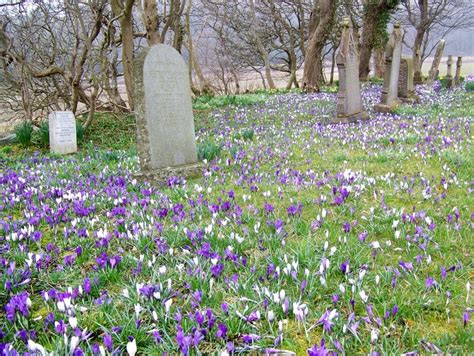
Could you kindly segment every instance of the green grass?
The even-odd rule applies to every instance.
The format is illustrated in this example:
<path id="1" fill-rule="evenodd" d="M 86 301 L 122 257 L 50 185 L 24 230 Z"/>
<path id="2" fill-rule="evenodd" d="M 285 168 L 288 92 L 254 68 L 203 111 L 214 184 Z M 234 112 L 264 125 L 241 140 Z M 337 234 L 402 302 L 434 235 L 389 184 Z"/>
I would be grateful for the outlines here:
<path id="1" fill-rule="evenodd" d="M 65 221 L 56 231 L 42 222 L 43 246 L 28 243 L 29 251 L 38 251 L 53 240 L 61 250 L 60 259 L 81 244 L 84 250 L 77 265 L 35 276 L 38 284 L 32 290 L 54 286 L 63 290 L 87 276 L 100 282 L 90 295 L 81 299 L 80 304 L 89 307 L 88 312 L 78 313 L 79 324 L 93 332 L 90 342 L 101 342 L 104 333 L 119 325 L 123 328 L 112 334 L 114 345 L 124 352 L 128 336 L 134 335 L 142 353 L 179 352 L 175 345 L 176 324 L 173 318 L 179 309 L 184 314 L 183 329 L 188 333 L 196 324 L 185 316 L 211 307 L 218 321 L 227 323 L 229 338 L 237 342 L 243 333 L 260 333 L 266 336 L 254 345 L 270 347 L 278 333 L 278 322 L 269 323 L 264 317 L 252 324 L 243 321 L 236 313 L 264 312 L 264 299 L 278 320 L 285 320 L 283 345 L 277 347 L 304 354 L 307 349 L 324 338 L 328 346 L 334 350 L 332 339 L 343 343 L 346 354 L 397 354 L 410 351 L 427 352 L 421 345 L 421 339 L 433 343 L 445 353 L 468 354 L 474 345 L 472 323 L 462 326 L 462 314 L 469 305 L 465 302 L 467 281 L 472 281 L 474 244 L 470 219 L 474 200 L 469 190 L 473 175 L 474 155 L 471 139 L 474 95 L 462 92 L 449 107 L 439 104 L 398 107 L 396 117 L 378 125 L 351 126 L 347 140 L 314 127 L 314 117 L 303 110 L 306 106 L 325 110 L 330 102 L 291 103 L 261 115 L 262 103 L 214 102 L 208 106 L 216 112 L 196 115 L 200 156 L 210 161 L 206 177 L 191 180 L 187 186 L 153 189 L 148 201 L 143 191 L 149 186 L 132 185 L 129 172 L 137 169 L 133 118 L 99 115 L 75 160 L 47 155 L 52 161 L 41 168 L 49 175 L 37 185 L 79 187 L 93 175 L 97 182 L 88 202 L 96 204 L 96 226 L 92 229 L 89 224 L 91 217 L 77 218 L 77 225 L 94 230 L 107 224 L 108 232 L 129 232 L 132 238 L 111 238 L 106 251 L 124 251 L 124 257 L 117 269 L 92 270 L 97 253 L 95 238 L 63 237 L 63 228 L 71 222 Z M 301 301 L 308 305 L 307 328 L 311 327 L 327 309 L 332 308 L 331 296 L 337 293 L 342 297 L 336 308 L 340 314 L 331 333 L 324 332 L 319 325 L 307 333 L 291 312 L 286 316 L 280 304 L 273 302 L 273 294 L 283 289 L 292 302 Z M 247 259 L 246 268 L 224 259 L 224 276 L 237 276 L 238 283 L 225 282 L 219 277 L 212 282 L 201 275 L 210 271 L 214 261 L 196 253 L 204 241 L 220 256 L 229 251 Z M 136 294 L 136 283 L 167 284 L 170 279 L 175 291 L 169 317 L 164 313 L 163 300 L 147 300 Z M 368 324 L 358 319 L 368 313 L 358 293 L 362 290 L 367 293 L 376 318 L 383 318 L 385 311 L 398 304 L 398 314 L 381 322 L 379 341 L 371 343 L 371 331 L 376 321 Z M 423 210 L 438 226 L 431 232 L 421 218 L 416 225 L 423 227 L 427 245 L 424 251 L 414 242 L 415 224 L 401 222 L 401 211 L 407 214 Z M 16 157 L 7 161 L 8 166 L 21 172 L 38 169 L 34 162 L 20 162 L 31 155 L 31 149 L 12 148 L 6 153 Z M 347 201 L 340 206 L 332 204 L 333 190 L 351 171 L 356 179 L 342 184 L 353 188 Z M 130 198 L 126 213 L 126 225 L 104 218 L 115 206 L 114 200 L 123 196 Z M 38 335 L 38 341 L 50 350 L 61 350 L 63 340 L 50 330 Z M 241 208 L 241 217 L 237 219 L 238 210 L 211 214 L 208 207 L 226 202 L 230 189 L 236 194 L 231 203 Z M 413 262 L 419 254 L 423 259 L 410 273 L 400 272 L 396 286 L 392 287 L 393 271 L 401 260 Z M 198 349 L 202 354 L 223 350 L 224 343 L 214 337 L 215 329 Z M 360 322 L 357 338 L 342 331 L 352 310 L 351 299 L 355 300 L 355 316 Z M 34 316 L 45 315 L 55 307 L 37 298 L 33 300 Z M 155 344 L 149 332 L 153 328 L 152 311 L 158 314 L 158 326 L 164 340 L 162 344 Z M 174 222 L 170 214 L 174 204 L 182 204 L 188 214 L 184 221 Z M 199 241 L 191 242 L 185 231 L 205 230 L 212 223 L 214 228 Z M 458 229 L 445 221 L 455 206 L 460 210 L 462 223 Z M 463 268 L 450 273 L 442 282 L 439 267 L 461 263 Z M 288 217 L 287 208 L 300 202 L 304 205 L 301 216 Z M 145 308 L 140 314 L 143 326 L 136 328 L 134 307 L 138 302 Z M 7 256 L 21 266 L 26 254 L 17 249 Z M 8 214 L 23 220 L 25 204 L 21 202 Z M 285 235 L 279 235 L 267 221 L 283 220 Z M 204 290 L 202 303 L 197 307 L 192 305 L 192 291 Z M 438 289 L 425 290 L 425 279 L 432 275 L 439 284 Z M 270 264 L 280 267 L 280 277 L 272 279 L 266 276 Z M 318 273 L 324 258 L 331 259 L 323 282 Z M 311 171 L 317 175 L 314 181 L 299 185 L 298 179 Z M 443 136 L 460 140 L 439 152 Z M 318 229 L 311 228 L 312 222 L 325 210 L 327 215 Z M 338 268 L 346 259 L 350 259 L 350 275 L 343 275 Z M 95 303 L 103 290 L 107 290 L 112 303 Z M 158 238 L 174 249 L 174 253 L 158 251 Z M 157 218 L 154 209 L 168 207 L 170 212 L 166 218 Z M 282 271 L 294 262 L 298 265 L 295 277 Z M 140 275 L 131 274 L 140 259 L 144 261 Z M 224 315 L 220 308 L 222 302 L 229 303 L 229 316 Z M 424 198 L 426 181 L 432 189 L 432 198 Z M 266 202 L 273 204 L 274 211 L 266 214 L 263 207 Z M 381 247 L 376 254 L 368 243 L 378 241 Z M 366 243 L 359 242 L 359 233 L 368 232 Z M 426 142 L 427 135 L 432 136 L 434 152 Z M 300 293 L 302 279 L 307 281 L 306 292 Z M 344 222 L 352 224 L 349 232 L 342 231 Z M 124 176 L 125 187 L 113 182 Z M 242 238 L 240 243 L 230 238 L 233 233 Z M 263 288 L 269 288 L 272 297 L 264 296 Z M 35 328 L 43 327 L 40 321 L 29 324 Z M 161 276 L 159 266 L 167 266 L 167 271 Z M 399 129 L 400 122 L 409 124 L 407 129 Z M 124 288 L 131 294 L 128 298 L 121 295 Z M 446 189 L 441 182 L 444 177 L 449 182 Z M 6 333 L 15 333 L 7 323 Z M 466 116 L 472 121 L 455 121 Z M 453 295 L 447 305 L 447 291 Z M 365 133 L 366 143 L 358 140 Z M 169 297 L 165 287 L 161 296 Z M 159 221 L 162 231 L 155 230 Z"/>

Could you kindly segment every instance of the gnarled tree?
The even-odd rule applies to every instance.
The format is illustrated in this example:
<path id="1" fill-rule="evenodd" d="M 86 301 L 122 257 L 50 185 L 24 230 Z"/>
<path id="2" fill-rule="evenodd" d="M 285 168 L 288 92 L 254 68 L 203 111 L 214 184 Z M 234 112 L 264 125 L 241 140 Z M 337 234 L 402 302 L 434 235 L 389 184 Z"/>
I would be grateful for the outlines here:
<path id="1" fill-rule="evenodd" d="M 333 0 L 320 0 L 314 5 L 309 24 L 309 38 L 305 53 L 304 68 L 303 89 L 306 91 L 319 91 L 321 85 L 324 81 L 322 70 L 323 70 L 323 57 L 322 53 L 327 40 L 331 32 L 335 22 L 335 13 L 337 5 L 337 1 Z"/>

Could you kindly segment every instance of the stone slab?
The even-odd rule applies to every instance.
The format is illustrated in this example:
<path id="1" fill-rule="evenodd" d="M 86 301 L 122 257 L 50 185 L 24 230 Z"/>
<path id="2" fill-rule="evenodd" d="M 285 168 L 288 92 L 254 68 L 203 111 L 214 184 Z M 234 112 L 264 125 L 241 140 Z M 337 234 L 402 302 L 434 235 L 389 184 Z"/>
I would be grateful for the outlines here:
<path id="1" fill-rule="evenodd" d="M 135 65 L 135 94 L 137 110 L 137 143 L 141 170 L 145 172 L 197 163 L 197 153 L 194 129 L 194 122 L 192 109 L 191 88 L 187 67 L 181 55 L 172 47 L 160 43 L 149 48 L 139 56 Z"/>
<path id="2" fill-rule="evenodd" d="M 396 101 L 392 101 L 391 104 L 386 104 L 380 103 L 375 105 L 374 108 L 375 112 L 380 113 L 391 113 L 400 105 L 400 101 L 398 100 Z"/>
<path id="3" fill-rule="evenodd" d="M 343 123 L 345 124 L 350 123 L 354 123 L 362 121 L 367 121 L 370 119 L 366 112 L 363 111 L 361 112 L 350 115 L 342 116 L 337 116 L 330 119 L 329 123 L 332 124 L 338 124 Z"/>
<path id="4" fill-rule="evenodd" d="M 142 170 L 138 173 L 134 174 L 134 177 L 141 182 L 145 182 L 145 181 L 159 185 L 167 185 L 170 178 L 175 177 L 188 179 L 191 178 L 197 178 L 202 176 L 202 171 L 204 167 L 204 163 L 198 162 L 196 163 L 178 166 L 168 167 L 158 169 L 150 170 Z"/>
<path id="5" fill-rule="evenodd" d="M 50 151 L 53 153 L 64 154 L 68 154 L 77 152 L 76 120 L 73 113 L 70 111 L 55 111 L 50 113 L 49 118 L 49 131 Z"/>

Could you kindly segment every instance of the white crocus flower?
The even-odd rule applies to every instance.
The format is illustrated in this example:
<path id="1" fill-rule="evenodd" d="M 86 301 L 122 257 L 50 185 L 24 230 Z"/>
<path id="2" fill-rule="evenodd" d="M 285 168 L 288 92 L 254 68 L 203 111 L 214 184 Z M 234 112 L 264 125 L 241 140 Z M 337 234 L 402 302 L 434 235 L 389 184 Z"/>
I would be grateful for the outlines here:
<path id="1" fill-rule="evenodd" d="M 43 346 L 34 342 L 35 341 L 29 340 L 28 341 L 27 346 L 28 344 L 28 349 L 33 352 L 38 352 L 43 356 L 47 355 L 47 354 Z"/>
<path id="2" fill-rule="evenodd" d="M 365 304 L 368 300 L 368 296 L 365 292 L 365 290 L 364 292 L 363 290 L 359 292 L 359 295 Z"/>
<path id="3" fill-rule="evenodd" d="M 75 350 L 77 347 L 79 343 L 79 338 L 76 336 L 72 336 L 70 342 L 70 353 L 72 354 Z"/>
<path id="4" fill-rule="evenodd" d="M 70 317 L 69 319 L 69 323 L 72 329 L 76 329 L 78 324 L 77 322 L 77 318 L 73 317 Z"/>
<path id="5" fill-rule="evenodd" d="M 128 342 L 126 347 L 128 355 L 133 356 L 135 355 L 137 351 L 137 346 L 136 341 L 133 337 L 132 341 L 130 341 Z"/>

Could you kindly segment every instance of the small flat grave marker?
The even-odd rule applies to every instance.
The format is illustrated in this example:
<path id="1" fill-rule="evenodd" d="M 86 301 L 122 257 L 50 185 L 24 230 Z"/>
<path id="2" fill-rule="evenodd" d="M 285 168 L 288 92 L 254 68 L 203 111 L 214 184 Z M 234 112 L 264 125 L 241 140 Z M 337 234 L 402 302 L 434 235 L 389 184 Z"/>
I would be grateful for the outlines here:
<path id="1" fill-rule="evenodd" d="M 77 152 L 76 121 L 74 114 L 70 111 L 55 111 L 50 113 L 49 118 L 49 130 L 50 150 L 52 153 L 65 154 L 73 153 Z"/>

